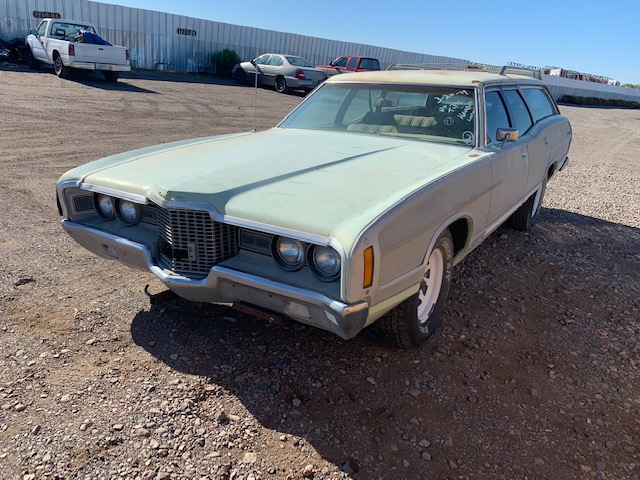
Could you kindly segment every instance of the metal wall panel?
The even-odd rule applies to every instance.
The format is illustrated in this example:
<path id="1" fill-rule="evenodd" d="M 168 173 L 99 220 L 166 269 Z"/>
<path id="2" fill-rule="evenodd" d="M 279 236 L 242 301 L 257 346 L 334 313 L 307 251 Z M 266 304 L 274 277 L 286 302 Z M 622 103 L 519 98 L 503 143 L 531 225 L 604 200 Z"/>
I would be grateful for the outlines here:
<path id="1" fill-rule="evenodd" d="M 585 97 L 592 97 L 606 99 L 613 99 L 626 100 L 640 102 L 640 89 L 629 88 L 584 81 L 549 75 L 542 75 L 543 80 L 551 92 L 553 97 L 558 100 L 565 95 L 569 95 Z"/>

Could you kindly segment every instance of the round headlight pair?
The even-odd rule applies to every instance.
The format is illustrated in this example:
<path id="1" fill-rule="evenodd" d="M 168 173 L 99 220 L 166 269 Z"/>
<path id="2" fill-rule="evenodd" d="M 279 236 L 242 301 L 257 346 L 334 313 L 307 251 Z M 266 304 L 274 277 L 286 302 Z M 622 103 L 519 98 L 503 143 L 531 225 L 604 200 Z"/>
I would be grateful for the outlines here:
<path id="1" fill-rule="evenodd" d="M 331 281 L 338 277 L 341 269 L 341 261 L 340 256 L 336 250 L 328 246 L 312 245 L 306 248 L 304 244 L 298 240 L 286 237 L 275 237 L 272 246 L 272 253 L 278 264 L 284 269 L 288 271 L 295 271 L 301 269 L 305 263 L 305 256 L 307 263 L 318 278 L 324 281 Z"/>
<path id="2" fill-rule="evenodd" d="M 136 225 L 140 220 L 141 213 L 140 206 L 137 204 L 128 200 L 115 198 L 104 194 L 97 194 L 94 198 L 96 210 L 101 217 L 106 220 L 112 220 L 117 216 L 125 225 L 130 226 Z"/>

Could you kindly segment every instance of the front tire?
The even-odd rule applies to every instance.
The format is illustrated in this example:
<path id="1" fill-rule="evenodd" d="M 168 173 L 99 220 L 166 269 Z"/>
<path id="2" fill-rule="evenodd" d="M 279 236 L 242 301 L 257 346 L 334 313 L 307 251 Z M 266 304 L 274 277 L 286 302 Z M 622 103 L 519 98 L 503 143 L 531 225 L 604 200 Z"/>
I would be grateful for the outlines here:
<path id="1" fill-rule="evenodd" d="M 239 67 L 240 68 L 237 68 L 234 74 L 234 78 L 237 84 L 243 85 L 247 83 L 246 74 L 243 69 Z"/>
<path id="2" fill-rule="evenodd" d="M 28 65 L 30 69 L 35 70 L 40 70 L 41 65 L 40 61 L 36 59 L 32 52 L 31 48 L 28 49 L 27 57 Z"/>
<path id="3" fill-rule="evenodd" d="M 520 231 L 528 231 L 533 228 L 537 221 L 546 189 L 546 179 L 544 180 L 540 188 L 529 197 L 526 202 L 519 207 L 509 218 L 507 221 L 507 226 Z"/>
<path id="4" fill-rule="evenodd" d="M 69 68 L 64 65 L 63 63 L 60 55 L 56 53 L 54 57 L 54 71 L 57 76 L 61 78 L 67 78 L 69 73 Z"/>
<path id="5" fill-rule="evenodd" d="M 454 248 L 452 236 L 447 228 L 438 238 L 429 256 L 426 268 L 418 292 L 394 308 L 376 322 L 378 332 L 386 341 L 399 348 L 413 348 L 422 345 L 434 332 L 441 322 L 451 282 L 453 264 Z"/>
<path id="6" fill-rule="evenodd" d="M 280 76 L 276 78 L 275 85 L 275 90 L 280 93 L 286 93 L 287 89 L 286 79 L 282 76 Z"/>

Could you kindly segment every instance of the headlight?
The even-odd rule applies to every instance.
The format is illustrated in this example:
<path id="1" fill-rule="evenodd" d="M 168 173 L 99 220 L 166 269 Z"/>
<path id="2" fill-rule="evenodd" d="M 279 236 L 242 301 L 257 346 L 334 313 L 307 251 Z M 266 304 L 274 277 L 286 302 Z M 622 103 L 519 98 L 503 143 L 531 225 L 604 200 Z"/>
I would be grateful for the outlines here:
<path id="1" fill-rule="evenodd" d="M 140 209 L 139 205 L 135 203 L 128 200 L 119 199 L 117 203 L 116 214 L 117 212 L 118 217 L 125 225 L 130 226 L 136 225 L 140 220 Z"/>
<path id="2" fill-rule="evenodd" d="M 110 220 L 114 219 L 116 215 L 115 208 L 115 199 L 107 195 L 101 194 L 96 194 L 94 197 L 94 204 L 96 209 L 98 213 L 102 218 L 106 220 Z"/>
<path id="3" fill-rule="evenodd" d="M 301 242 L 297 240 L 285 237 L 275 237 L 272 249 L 274 257 L 281 267 L 286 270 L 292 271 L 300 269 L 304 264 L 304 248 Z"/>
<path id="4" fill-rule="evenodd" d="M 314 246 L 309 253 L 309 265 L 316 275 L 322 280 L 327 281 L 331 281 L 338 277 L 341 267 L 341 261 L 339 253 L 331 247 L 327 246 Z"/>

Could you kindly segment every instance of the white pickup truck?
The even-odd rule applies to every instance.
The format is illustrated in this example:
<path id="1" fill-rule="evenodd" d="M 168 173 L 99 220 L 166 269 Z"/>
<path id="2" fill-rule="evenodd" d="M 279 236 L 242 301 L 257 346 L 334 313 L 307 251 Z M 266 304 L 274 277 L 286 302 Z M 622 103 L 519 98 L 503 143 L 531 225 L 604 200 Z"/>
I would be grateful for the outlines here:
<path id="1" fill-rule="evenodd" d="M 30 59 L 29 63 L 32 68 L 38 69 L 41 63 L 52 65 L 57 76 L 66 78 L 72 69 L 98 70 L 103 72 L 106 81 L 116 82 L 120 72 L 131 71 L 129 51 L 124 47 L 111 45 L 99 37 L 94 26 L 89 23 L 70 20 L 56 19 L 43 19 L 37 29 L 31 30 L 25 42 L 30 50 Z"/>

